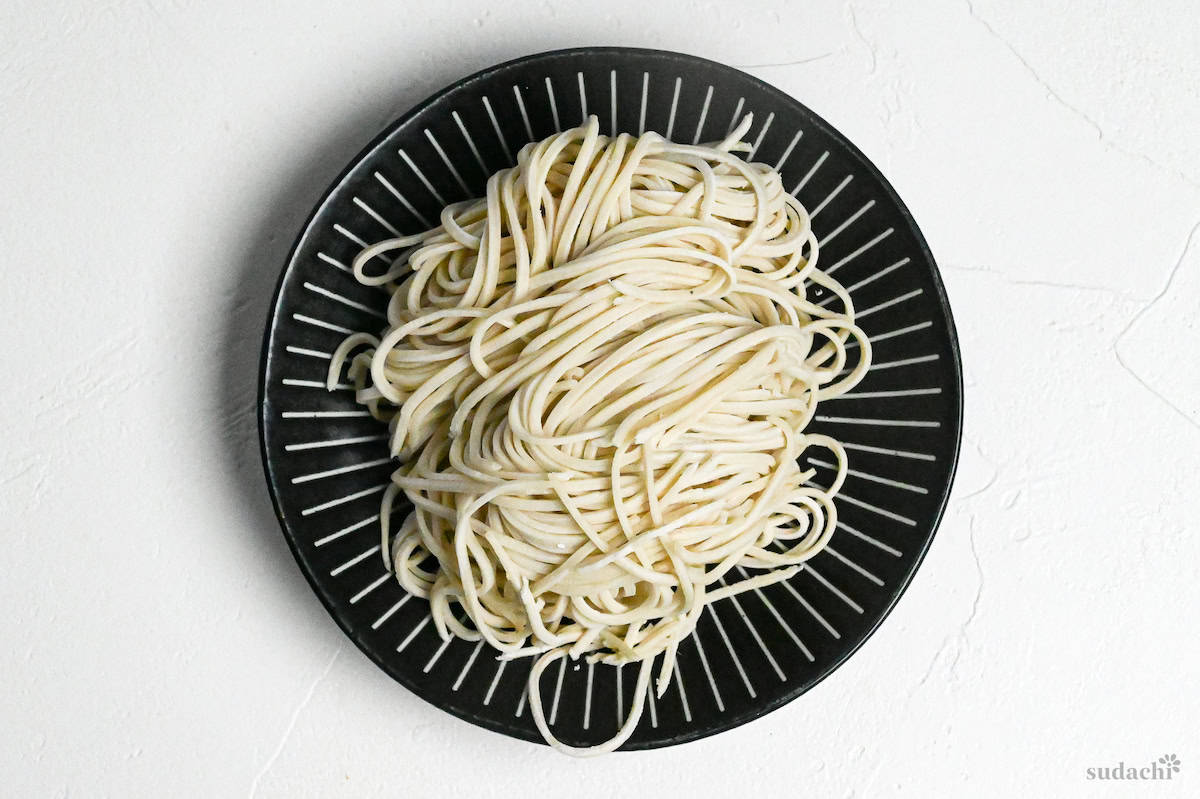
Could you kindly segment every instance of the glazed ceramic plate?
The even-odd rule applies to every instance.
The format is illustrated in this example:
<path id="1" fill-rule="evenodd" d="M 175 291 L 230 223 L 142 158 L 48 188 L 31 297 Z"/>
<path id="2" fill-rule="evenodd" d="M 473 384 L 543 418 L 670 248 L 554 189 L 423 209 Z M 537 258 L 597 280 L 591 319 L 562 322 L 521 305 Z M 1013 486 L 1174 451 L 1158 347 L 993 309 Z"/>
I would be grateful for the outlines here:
<path id="1" fill-rule="evenodd" d="M 843 136 L 795 99 L 740 71 L 706 60 L 669 52 L 616 48 L 585 48 L 530 56 L 489 69 L 453 84 L 392 123 L 351 163 L 315 207 L 284 267 L 267 327 L 261 369 L 260 431 L 265 470 L 281 526 L 303 572 L 335 620 L 360 649 L 398 682 L 447 712 L 489 729 L 526 740 L 540 741 L 524 697 L 529 660 L 501 662 L 482 644 L 438 638 L 425 601 L 409 597 L 384 569 L 379 552 L 378 506 L 391 469 L 384 428 L 353 402 L 352 390 L 323 388 L 329 355 L 348 332 L 383 328 L 386 294 L 357 284 L 347 266 L 365 243 L 429 228 L 445 204 L 482 194 L 487 175 L 512 164 L 518 148 L 596 114 L 605 133 L 655 131 L 685 143 L 720 140 L 747 111 L 754 114 L 752 159 L 774 165 L 812 215 L 823 269 L 848 287 L 874 348 L 874 366 L 853 393 L 821 404 L 814 426 L 846 443 L 852 471 L 836 500 L 840 519 L 832 544 L 789 581 L 718 603 L 705 610 L 695 635 L 679 647 L 676 679 L 664 697 L 651 701 L 627 749 L 665 746 L 720 732 L 767 713 L 806 692 L 845 661 L 882 622 L 914 575 L 942 517 L 955 468 L 961 429 L 961 369 L 953 323 L 937 267 L 911 215 L 881 173 Z M 560 661 L 542 679 L 543 703 L 556 736 L 572 745 L 596 744 L 613 736 L 628 707 L 636 669 Z M 829 479 L 829 464 L 816 458 L 817 482 Z"/>

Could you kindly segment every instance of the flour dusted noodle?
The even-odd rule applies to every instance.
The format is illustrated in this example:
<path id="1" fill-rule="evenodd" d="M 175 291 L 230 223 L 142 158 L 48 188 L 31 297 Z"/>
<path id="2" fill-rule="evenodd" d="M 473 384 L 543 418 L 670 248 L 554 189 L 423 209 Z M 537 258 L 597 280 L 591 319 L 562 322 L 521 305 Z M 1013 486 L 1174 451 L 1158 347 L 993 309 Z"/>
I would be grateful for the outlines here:
<path id="1" fill-rule="evenodd" d="M 846 472 L 846 452 L 834 438 L 805 432 L 819 402 L 853 388 L 869 366 L 870 344 L 855 323 L 847 291 L 817 268 L 818 248 L 807 213 L 771 168 L 738 158 L 749 117 L 724 141 L 708 146 L 677 145 L 657 135 L 602 137 L 595 116 L 576 128 L 523 147 L 516 166 L 491 176 L 483 199 L 450 204 L 432 231 L 371 244 L 352 263 L 357 279 L 391 292 L 384 331 L 351 335 L 335 352 L 327 379 L 332 388 L 345 367 L 361 402 L 390 426 L 391 451 L 400 463 L 383 498 L 381 535 L 385 563 L 409 593 L 428 599 L 439 634 L 486 642 L 504 657 L 536 656 L 528 691 L 534 720 L 549 744 L 574 755 L 612 751 L 631 736 L 643 709 L 653 659 L 660 655 L 658 694 L 670 683 L 676 649 L 691 632 L 707 603 L 788 578 L 825 546 L 837 523 L 834 499 Z M 583 656 L 605 664 L 641 663 L 630 714 L 615 737 L 595 747 L 566 747 L 548 729 L 536 684 L 554 659 Z M 832 452 L 838 473 L 829 487 L 815 487 L 797 459 L 813 447 Z M 393 518 L 392 505 L 402 491 L 414 507 L 404 518 Z M 725 584 L 735 566 L 757 574 Z M 839 301 L 818 306 L 816 292 Z"/>

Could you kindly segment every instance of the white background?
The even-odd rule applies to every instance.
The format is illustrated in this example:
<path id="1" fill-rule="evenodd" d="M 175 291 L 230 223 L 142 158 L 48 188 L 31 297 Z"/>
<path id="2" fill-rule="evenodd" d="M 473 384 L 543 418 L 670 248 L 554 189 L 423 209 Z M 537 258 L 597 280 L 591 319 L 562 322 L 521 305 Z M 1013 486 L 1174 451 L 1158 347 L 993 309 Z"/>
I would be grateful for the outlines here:
<path id="1" fill-rule="evenodd" d="M 1077 3 L 1050 15 L 1040 2 L 668 2 L 546 2 L 220 3 L 5 2 L 0 14 L 0 227 L 6 269 L 0 290 L 3 572 L 0 582 L 0 772 L 5 796 L 573 796 L 680 796 L 752 790 L 756 796 L 1196 795 L 1200 790 L 1200 654 L 1194 617 L 1200 602 L 1200 232 L 1200 12 L 1192 1 Z M 301 222 L 330 180 L 389 120 L 433 91 L 469 72 L 526 53 L 581 44 L 627 44 L 681 50 L 742 67 L 799 98 L 849 136 L 881 167 L 913 211 L 944 271 L 966 359 L 966 430 L 960 471 L 944 525 L 913 585 L 882 629 L 842 668 L 803 699 L 733 732 L 670 750 L 577 761 L 476 728 L 436 710 L 392 682 L 339 633 L 303 580 L 273 519 L 260 471 L 253 418 L 259 343 L 270 291 Z M 1125 785 L 1086 781 L 1087 767 L 1146 762 L 1170 751 L 1183 761 L 1172 783 Z"/>

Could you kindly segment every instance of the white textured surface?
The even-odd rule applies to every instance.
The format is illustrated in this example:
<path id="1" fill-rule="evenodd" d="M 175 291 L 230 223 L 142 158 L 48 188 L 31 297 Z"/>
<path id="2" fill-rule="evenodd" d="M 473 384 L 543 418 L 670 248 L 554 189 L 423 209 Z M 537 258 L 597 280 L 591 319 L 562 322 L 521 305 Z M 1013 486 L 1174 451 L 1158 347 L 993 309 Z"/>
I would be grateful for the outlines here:
<path id="1" fill-rule="evenodd" d="M 1050 16 L 1038 2 L 806 3 L 497 3 L 480 0 L 367 4 L 102 2 L 7 3 L 0 12 L 0 233 L 7 270 L 0 298 L 2 352 L 0 486 L 6 560 L 0 584 L 0 768 L 6 796 L 573 796 L 690 795 L 758 785 L 770 796 L 1130 795 L 1196 795 L 1200 776 L 1200 652 L 1194 618 L 1200 599 L 1200 326 L 1200 12 L 1192 2 L 1082 4 Z M 304 583 L 274 523 L 261 477 L 252 418 L 259 339 L 271 286 L 300 223 L 329 180 L 388 120 L 438 87 L 476 69 L 526 52 L 603 42 L 677 49 L 741 66 L 798 97 L 842 130 L 879 164 L 911 207 L 944 269 L 966 359 L 966 432 L 960 473 L 946 521 L 915 583 L 881 631 L 833 677 L 787 708 L 723 736 L 664 751 L 579 762 L 475 728 L 437 711 L 397 686 L 346 641 Z M 1122 785 L 1086 781 L 1086 767 L 1148 760 L 1172 751 L 1184 762 L 1171 784 Z"/>

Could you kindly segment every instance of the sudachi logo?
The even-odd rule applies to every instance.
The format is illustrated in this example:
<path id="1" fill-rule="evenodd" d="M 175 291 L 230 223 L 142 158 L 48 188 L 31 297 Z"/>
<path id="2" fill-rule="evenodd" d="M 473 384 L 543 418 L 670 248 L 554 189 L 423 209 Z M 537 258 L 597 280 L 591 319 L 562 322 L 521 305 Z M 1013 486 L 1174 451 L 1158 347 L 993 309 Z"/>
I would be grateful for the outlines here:
<path id="1" fill-rule="evenodd" d="M 1104 767 L 1089 767 L 1085 773 L 1088 780 L 1171 780 L 1174 774 L 1180 772 L 1180 762 L 1175 754 L 1166 754 L 1145 766 L 1126 765 L 1122 760 L 1114 766 Z"/>

